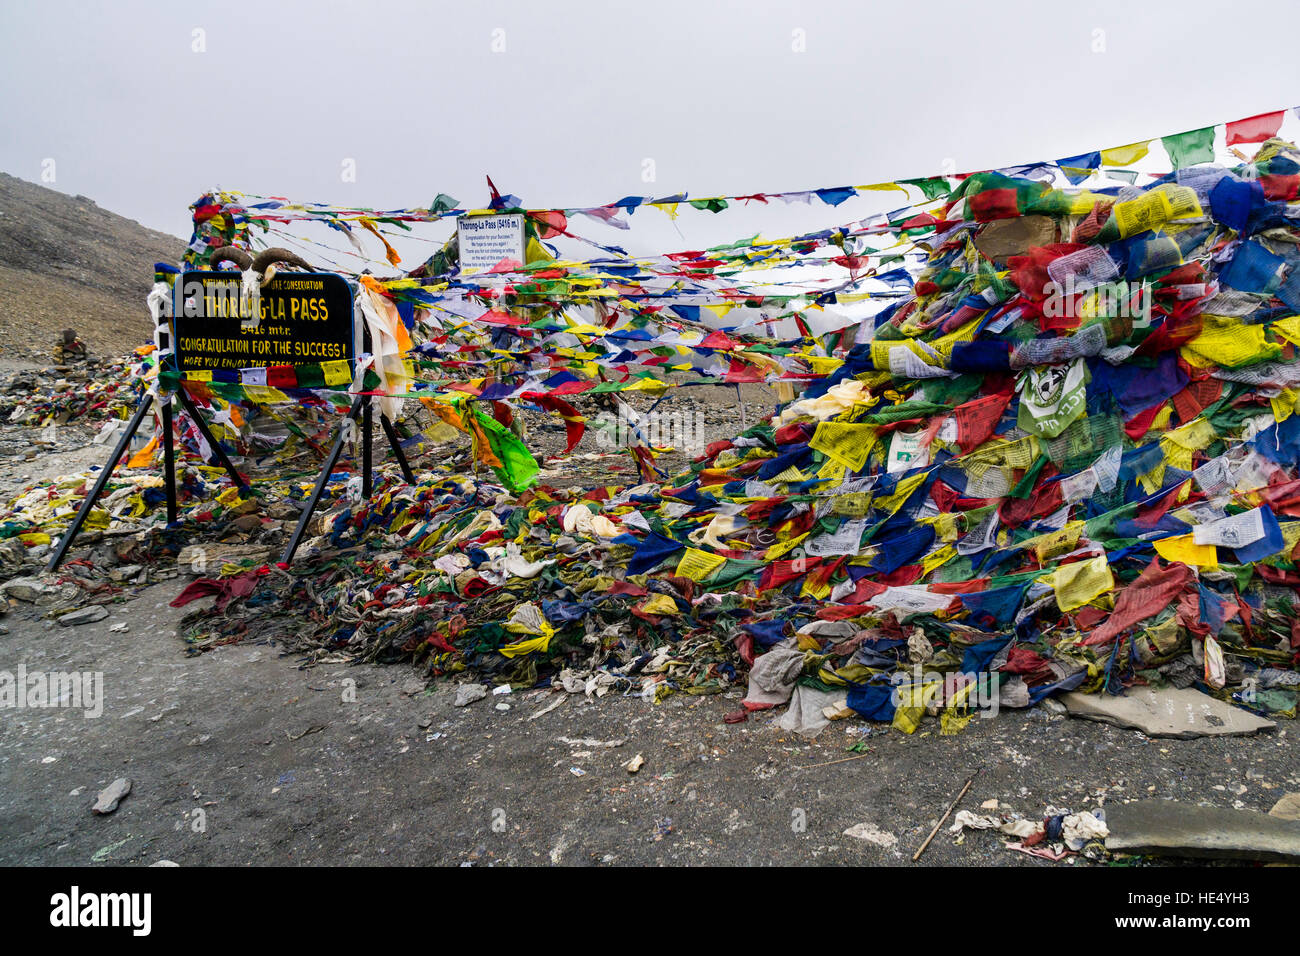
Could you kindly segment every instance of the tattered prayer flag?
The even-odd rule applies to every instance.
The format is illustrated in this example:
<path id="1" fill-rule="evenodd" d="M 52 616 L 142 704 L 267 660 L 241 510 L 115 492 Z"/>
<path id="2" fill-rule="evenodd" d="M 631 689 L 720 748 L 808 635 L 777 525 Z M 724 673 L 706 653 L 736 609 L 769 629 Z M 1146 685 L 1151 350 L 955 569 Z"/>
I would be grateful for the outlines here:
<path id="1" fill-rule="evenodd" d="M 677 616 L 681 614 L 674 600 L 668 594 L 656 593 L 637 605 L 637 610 L 646 615 L 663 616 Z"/>
<path id="2" fill-rule="evenodd" d="M 1057 166 L 1071 184 L 1076 185 L 1089 178 L 1100 165 L 1101 155 L 1097 150 L 1089 153 L 1057 159 Z"/>
<path id="3" fill-rule="evenodd" d="M 837 206 L 856 195 L 856 190 L 852 187 L 840 187 L 836 188 L 826 188 L 815 190 L 816 195 L 824 202 L 832 206 Z"/>
<path id="4" fill-rule="evenodd" d="M 1164 137 L 1161 141 L 1170 157 L 1174 169 L 1181 169 L 1198 164 L 1213 162 L 1215 157 L 1213 145 L 1214 141 L 1215 127 L 1206 127 L 1201 129 L 1189 131 Z"/>
<path id="5" fill-rule="evenodd" d="M 921 190 L 926 200 L 934 200 L 944 196 L 950 191 L 946 180 L 941 177 L 930 177 L 932 178 L 899 180 L 899 183 L 914 186 Z"/>
<path id="6" fill-rule="evenodd" d="M 1109 590 L 1115 585 L 1106 555 L 1087 560 L 1061 565 L 1050 575 L 1049 581 L 1055 592 L 1057 604 L 1061 611 L 1068 612 L 1082 607 Z"/>
<path id="7" fill-rule="evenodd" d="M 1231 146 L 1235 145 L 1261 142 L 1276 135 L 1280 127 L 1286 111 L 1271 112 L 1228 123 L 1226 127 L 1226 145 Z"/>
<path id="8" fill-rule="evenodd" d="M 680 558 L 676 571 L 677 576 L 685 577 L 698 582 L 702 582 L 726 563 L 727 558 L 698 549 L 688 547 Z"/>
<path id="9" fill-rule="evenodd" d="M 991 437 L 997 425 L 1013 397 L 1013 392 L 998 393 L 980 398 L 957 407 L 953 411 L 957 428 L 957 443 L 963 453 L 968 453 L 981 445 Z"/>
<path id="10" fill-rule="evenodd" d="M 876 441 L 876 427 L 868 424 L 848 423 L 826 421 L 819 423 L 808 445 L 854 471 L 863 469 L 870 452 Z"/>
<path id="11" fill-rule="evenodd" d="M 494 455 L 501 464 L 492 466 L 504 484 L 515 493 L 521 492 L 535 483 L 539 469 L 538 464 L 521 440 L 509 430 L 476 407 L 470 407 L 477 424 L 483 431 Z"/>
<path id="12" fill-rule="evenodd" d="M 439 193 L 431 203 L 429 207 L 429 213 L 436 215 L 440 215 L 456 208 L 459 204 L 457 200 L 447 194 Z"/>
<path id="13" fill-rule="evenodd" d="M 1113 612 L 1082 642 L 1087 645 L 1101 644 L 1113 640 L 1128 628 L 1170 606 L 1182 590 L 1192 579 L 1192 571 L 1183 563 L 1173 563 L 1162 569 L 1154 558 L 1140 576 L 1119 592 Z"/>
<path id="14" fill-rule="evenodd" d="M 559 210 L 546 210 L 528 213 L 528 217 L 537 225 L 538 238 L 545 240 L 564 234 L 568 224 L 565 214 Z"/>
<path id="15" fill-rule="evenodd" d="M 725 199 L 721 198 L 710 198 L 708 199 L 689 200 L 688 204 L 697 209 L 717 213 L 727 209 L 729 205 Z"/>
<path id="16" fill-rule="evenodd" d="M 505 645 L 499 648 L 499 653 L 508 658 L 512 658 L 538 652 L 546 652 L 554 635 L 554 630 L 547 628 L 547 632 L 537 637 L 531 638 Z"/>
<path id="17" fill-rule="evenodd" d="M 1101 161 L 1103 165 L 1124 167 L 1129 166 L 1146 157 L 1149 151 L 1150 140 L 1131 144 L 1124 146 L 1101 150 Z"/>

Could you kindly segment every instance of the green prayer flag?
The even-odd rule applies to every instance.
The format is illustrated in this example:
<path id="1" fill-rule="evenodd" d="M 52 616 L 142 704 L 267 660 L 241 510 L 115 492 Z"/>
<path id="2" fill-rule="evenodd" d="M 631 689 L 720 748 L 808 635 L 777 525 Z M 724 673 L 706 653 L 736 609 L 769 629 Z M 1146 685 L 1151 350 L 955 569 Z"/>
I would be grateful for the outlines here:
<path id="1" fill-rule="evenodd" d="M 949 191 L 947 181 L 941 177 L 899 180 L 900 184 L 912 185 L 920 189 L 927 200 L 933 200 L 947 195 Z"/>
<path id="2" fill-rule="evenodd" d="M 493 470 L 512 493 L 518 494 L 535 483 L 539 468 L 538 464 L 521 440 L 492 417 L 480 411 L 475 406 L 472 410 L 478 423 L 483 429 L 493 453 L 502 463 L 502 467 L 493 466 Z"/>
<path id="3" fill-rule="evenodd" d="M 458 207 L 458 201 L 449 195 L 440 193 L 435 198 L 430 205 L 429 212 L 436 215 L 441 214 Z"/>
<path id="4" fill-rule="evenodd" d="M 1208 127 L 1163 137 L 1161 141 L 1170 157 L 1174 169 L 1180 169 L 1200 163 L 1213 162 L 1215 156 L 1213 146 L 1215 127 Z"/>
<path id="5" fill-rule="evenodd" d="M 695 208 L 716 213 L 728 208 L 729 205 L 725 199 L 717 198 L 712 199 L 694 200 L 689 201 L 689 205 Z"/>

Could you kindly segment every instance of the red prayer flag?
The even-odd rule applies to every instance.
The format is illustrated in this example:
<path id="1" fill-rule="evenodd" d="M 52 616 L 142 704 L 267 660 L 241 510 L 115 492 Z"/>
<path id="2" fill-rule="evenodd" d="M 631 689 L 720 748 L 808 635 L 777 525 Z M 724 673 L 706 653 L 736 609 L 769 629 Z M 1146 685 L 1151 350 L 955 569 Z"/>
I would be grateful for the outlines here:
<path id="1" fill-rule="evenodd" d="M 1261 114 L 1226 124 L 1226 144 L 1230 146 L 1246 143 L 1255 143 L 1262 142 L 1276 135 L 1284 118 L 1285 110 L 1271 113 Z"/>

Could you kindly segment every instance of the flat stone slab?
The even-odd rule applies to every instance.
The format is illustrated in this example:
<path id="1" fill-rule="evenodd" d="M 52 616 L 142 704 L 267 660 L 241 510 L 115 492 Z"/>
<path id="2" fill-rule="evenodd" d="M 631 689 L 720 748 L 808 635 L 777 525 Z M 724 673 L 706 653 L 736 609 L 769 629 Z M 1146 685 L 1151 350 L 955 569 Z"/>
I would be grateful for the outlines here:
<path id="1" fill-rule="evenodd" d="M 57 595 L 61 592 L 58 587 L 46 583 L 36 577 L 29 576 L 14 578 L 0 585 L 0 594 L 13 599 L 33 604 L 43 598 Z"/>
<path id="2" fill-rule="evenodd" d="M 1265 862 L 1300 862 L 1300 823 L 1255 811 L 1214 808 L 1161 800 L 1146 800 L 1125 804 L 1106 803 L 1106 822 L 1110 832 L 1105 844 L 1110 851 L 1142 855 L 1159 855 L 1194 858 L 1251 860 Z"/>
<path id="3" fill-rule="evenodd" d="M 91 605 L 62 615 L 56 619 L 61 626 L 77 626 L 102 620 L 109 616 L 109 612 L 105 607 L 98 605 Z"/>
<path id="4" fill-rule="evenodd" d="M 1071 716 L 1100 721 L 1127 728 L 1137 729 L 1152 737 L 1194 738 L 1202 736 L 1243 735 L 1274 728 L 1275 723 L 1193 689 L 1157 688 L 1132 688 L 1121 696 L 1068 692 L 1058 697 Z"/>

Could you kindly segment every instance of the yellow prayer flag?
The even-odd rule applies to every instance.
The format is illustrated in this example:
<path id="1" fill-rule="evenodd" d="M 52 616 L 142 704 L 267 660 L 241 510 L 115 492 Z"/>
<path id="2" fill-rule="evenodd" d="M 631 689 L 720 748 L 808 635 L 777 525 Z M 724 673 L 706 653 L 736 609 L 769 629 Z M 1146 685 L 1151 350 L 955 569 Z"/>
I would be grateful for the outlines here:
<path id="1" fill-rule="evenodd" d="M 1113 207 L 1112 212 L 1121 237 L 1126 237 L 1149 230 L 1169 220 L 1174 212 L 1169 199 L 1165 193 L 1157 191 L 1150 191 L 1135 199 L 1118 203 Z"/>
<path id="2" fill-rule="evenodd" d="M 244 385 L 243 389 L 248 400 L 258 404 L 284 403 L 290 401 L 289 397 L 281 390 L 273 387 L 254 385 Z"/>
<path id="3" fill-rule="evenodd" d="M 351 366 L 347 360 L 332 360 L 321 363 L 322 375 L 326 385 L 336 385 L 350 383 L 352 379 Z"/>
<path id="4" fill-rule="evenodd" d="M 1038 536 L 1033 540 L 1036 556 L 1041 564 L 1075 549 L 1085 525 L 1084 521 L 1080 520 L 1067 523 L 1061 530 Z"/>
<path id="5" fill-rule="evenodd" d="M 543 652 L 547 651 L 551 640 L 554 635 L 554 630 L 540 636 L 506 645 L 500 648 L 499 653 L 508 658 L 512 658 L 525 655 L 539 651 Z"/>
<path id="6" fill-rule="evenodd" d="M 807 531 L 786 541 L 779 541 L 768 548 L 764 556 L 764 560 L 771 562 L 781 557 L 790 551 L 802 541 L 810 535 Z"/>
<path id="7" fill-rule="evenodd" d="M 1213 545 L 1199 545 L 1194 543 L 1194 535 L 1190 534 L 1156 539 L 1153 543 L 1158 554 L 1167 561 L 1182 563 L 1189 566 L 1217 567 L 1217 548 Z"/>
<path id="8" fill-rule="evenodd" d="M 1150 140 L 1107 149 L 1101 151 L 1101 165 L 1106 166 L 1113 166 L 1122 167 L 1131 165 L 1146 157 L 1149 151 Z"/>
<path id="9" fill-rule="evenodd" d="M 823 421 L 818 424 L 808 446 L 822 453 L 856 472 L 862 469 L 872 448 L 876 442 L 876 429 L 873 425 L 830 421 Z"/>
<path id="10" fill-rule="evenodd" d="M 1048 582 L 1053 587 L 1059 609 L 1064 612 L 1072 611 L 1087 604 L 1113 587 L 1114 581 L 1106 556 L 1102 555 L 1092 559 L 1059 566 L 1048 577 Z"/>
<path id="11" fill-rule="evenodd" d="M 677 576 L 685 577 L 697 582 L 701 582 L 721 568 L 726 562 L 727 558 L 698 549 L 688 547 L 680 559 L 675 572 Z"/>
<path id="12" fill-rule="evenodd" d="M 662 616 L 679 616 L 680 612 L 674 600 L 666 594 L 660 593 L 655 593 L 641 606 L 641 610 L 648 614 Z"/>
<path id="13" fill-rule="evenodd" d="M 876 500 L 876 507 L 887 511 L 889 516 L 895 514 L 924 481 L 928 476 L 928 472 L 920 472 L 898 482 L 892 495 L 881 497 Z"/>
<path id="14" fill-rule="evenodd" d="M 1282 347 L 1267 341 L 1264 325 L 1248 325 L 1233 317 L 1201 314 L 1202 331 L 1182 347 L 1179 352 L 1190 365 L 1203 368 L 1216 365 L 1231 368 L 1277 358 Z"/>

